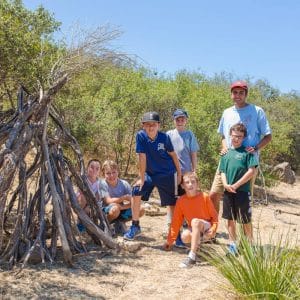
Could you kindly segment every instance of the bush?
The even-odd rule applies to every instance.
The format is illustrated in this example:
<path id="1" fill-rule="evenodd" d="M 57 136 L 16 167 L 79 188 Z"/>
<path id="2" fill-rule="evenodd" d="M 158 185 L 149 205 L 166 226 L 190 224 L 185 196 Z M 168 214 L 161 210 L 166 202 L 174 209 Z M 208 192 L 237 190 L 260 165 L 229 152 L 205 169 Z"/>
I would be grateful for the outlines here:
<path id="1" fill-rule="evenodd" d="M 252 246 L 251 244 L 243 235 L 239 234 L 240 238 L 239 253 L 238 257 L 215 252 L 202 254 L 210 263 L 216 267 L 231 284 L 238 295 L 252 299 L 300 299 L 300 250 L 290 242 L 288 236 L 285 240 L 282 236 L 274 242 L 273 236 L 270 237 L 269 244 L 264 245 L 258 236 L 256 245 Z M 225 247 L 223 250 L 226 251 Z"/>

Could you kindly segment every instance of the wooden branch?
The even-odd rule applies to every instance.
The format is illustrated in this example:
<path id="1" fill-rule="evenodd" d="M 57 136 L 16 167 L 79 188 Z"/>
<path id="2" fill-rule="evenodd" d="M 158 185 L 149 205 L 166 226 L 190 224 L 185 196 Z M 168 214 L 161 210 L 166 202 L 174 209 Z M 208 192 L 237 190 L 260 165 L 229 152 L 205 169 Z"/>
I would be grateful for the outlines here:
<path id="1" fill-rule="evenodd" d="M 105 234 L 100 228 L 95 225 L 85 212 L 80 206 L 77 200 L 77 198 L 73 189 L 72 183 L 69 177 L 66 177 L 65 182 L 66 180 L 66 184 L 72 207 L 85 227 L 87 228 L 88 232 L 92 233 L 94 235 L 108 247 L 112 249 L 120 249 L 120 247 L 117 243 L 112 240 L 112 238 Z"/>
<path id="2" fill-rule="evenodd" d="M 47 177 L 49 184 L 52 196 L 52 198 L 53 206 L 57 223 L 58 230 L 62 245 L 63 252 L 63 256 L 65 261 L 68 265 L 72 266 L 72 254 L 67 240 L 60 209 L 60 204 L 61 200 L 56 190 L 55 185 L 53 174 L 51 167 L 47 142 L 46 136 L 47 126 L 46 127 L 48 116 L 48 107 L 47 110 L 45 120 L 44 130 L 42 140 L 42 145 L 43 151 L 46 167 L 47 173 Z"/>

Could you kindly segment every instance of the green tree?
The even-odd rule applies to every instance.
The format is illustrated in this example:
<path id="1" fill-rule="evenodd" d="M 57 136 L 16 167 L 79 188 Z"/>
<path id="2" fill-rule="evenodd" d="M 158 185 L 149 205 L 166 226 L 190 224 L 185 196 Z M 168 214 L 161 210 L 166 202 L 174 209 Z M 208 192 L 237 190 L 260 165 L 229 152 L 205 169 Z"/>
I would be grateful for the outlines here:
<path id="1" fill-rule="evenodd" d="M 38 91 L 39 88 L 44 86 L 47 82 L 53 62 L 57 56 L 58 47 L 52 38 L 52 34 L 59 28 L 60 23 L 56 21 L 51 14 L 42 7 L 38 8 L 34 11 L 27 10 L 20 0 L 4 0 L 0 2 L 0 69 L 0 87 L 2 100 L 8 98 L 13 106 L 13 101 L 18 85 L 22 84 L 32 91 Z"/>

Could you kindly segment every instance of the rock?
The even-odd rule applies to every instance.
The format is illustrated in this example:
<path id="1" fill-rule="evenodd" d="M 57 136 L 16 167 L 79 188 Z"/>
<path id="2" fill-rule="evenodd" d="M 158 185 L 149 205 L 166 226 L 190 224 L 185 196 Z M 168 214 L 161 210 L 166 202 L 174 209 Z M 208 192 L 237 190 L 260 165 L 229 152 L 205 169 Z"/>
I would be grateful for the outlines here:
<path id="1" fill-rule="evenodd" d="M 291 168 L 290 164 L 288 162 L 284 162 L 277 165 L 273 168 L 272 173 L 276 174 L 279 178 L 282 181 L 286 183 L 291 184 L 295 183 L 296 180 L 295 173 Z"/>

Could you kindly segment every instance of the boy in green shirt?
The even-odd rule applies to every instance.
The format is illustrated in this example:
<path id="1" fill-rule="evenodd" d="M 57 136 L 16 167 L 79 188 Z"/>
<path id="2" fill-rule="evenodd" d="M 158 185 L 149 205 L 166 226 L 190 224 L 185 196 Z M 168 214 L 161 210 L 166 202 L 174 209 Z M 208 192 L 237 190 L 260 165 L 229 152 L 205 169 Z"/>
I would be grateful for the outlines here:
<path id="1" fill-rule="evenodd" d="M 233 254 L 237 254 L 236 239 L 236 221 L 243 224 L 243 229 L 245 234 L 251 242 L 252 240 L 251 207 L 250 204 L 250 179 L 254 176 L 256 166 L 257 168 L 258 162 L 256 156 L 246 151 L 245 147 L 242 146 L 243 139 L 247 136 L 247 130 L 243 123 L 234 124 L 230 129 L 230 135 L 232 147 L 226 154 L 221 157 L 220 168 L 221 176 L 225 191 L 223 201 L 223 212 L 222 217 L 228 220 L 228 229 L 230 242 L 229 247 L 229 252 Z"/>

